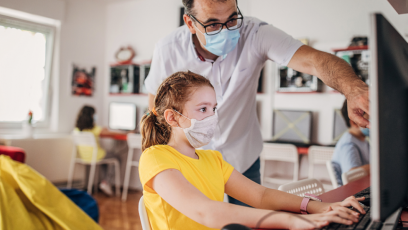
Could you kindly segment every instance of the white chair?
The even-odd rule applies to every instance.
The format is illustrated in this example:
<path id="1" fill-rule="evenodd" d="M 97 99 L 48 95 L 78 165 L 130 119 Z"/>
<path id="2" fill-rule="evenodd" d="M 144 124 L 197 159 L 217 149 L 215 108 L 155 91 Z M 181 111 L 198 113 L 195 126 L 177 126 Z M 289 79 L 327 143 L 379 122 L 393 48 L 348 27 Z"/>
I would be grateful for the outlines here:
<path id="1" fill-rule="evenodd" d="M 334 168 L 332 163 L 331 160 L 327 160 L 329 161 L 326 161 L 326 165 L 330 178 L 333 188 L 337 188 L 339 187 L 336 177 Z"/>
<path id="2" fill-rule="evenodd" d="M 342 173 L 342 179 L 343 185 L 345 185 L 350 182 L 360 179 L 368 175 L 366 171 L 362 168 L 358 168 L 354 169 L 344 173 Z"/>
<path id="3" fill-rule="evenodd" d="M 125 174 L 123 191 L 122 196 L 122 201 L 126 201 L 128 191 L 130 176 L 132 166 L 137 167 L 139 166 L 139 161 L 133 161 L 134 150 L 137 149 L 142 149 L 142 138 L 140 134 L 129 133 L 127 136 L 128 154 L 126 168 Z"/>
<path id="4" fill-rule="evenodd" d="M 306 180 L 302 180 L 294 182 L 293 182 L 283 185 L 282 185 L 277 189 L 281 191 L 282 191 L 299 196 L 303 197 L 305 193 L 313 194 L 314 195 L 318 196 L 324 193 L 324 189 L 322 183 L 319 181 L 315 179 L 304 179 Z"/>
<path id="5" fill-rule="evenodd" d="M 90 195 L 92 191 L 92 185 L 94 181 L 96 169 L 96 165 L 109 164 L 113 164 L 115 168 L 115 178 L 116 196 L 120 196 L 120 175 L 119 162 L 117 159 L 113 158 L 104 159 L 97 161 L 97 155 L 98 149 L 97 144 L 95 138 L 93 134 L 89 132 L 74 132 L 73 135 L 73 142 L 74 144 L 70 166 L 68 178 L 68 182 L 67 187 L 71 189 L 73 177 L 74 176 L 75 164 L 91 165 L 90 170 L 87 191 Z M 89 146 L 93 148 L 92 158 L 91 162 L 83 161 L 78 155 L 77 150 L 77 146 Z"/>
<path id="6" fill-rule="evenodd" d="M 334 147 L 313 146 L 309 147 L 308 154 L 309 168 L 308 177 L 309 179 L 314 178 L 314 165 L 319 164 L 321 165 L 325 165 L 327 160 L 328 162 L 332 158 L 334 151 Z"/>
<path id="7" fill-rule="evenodd" d="M 144 230 L 151 230 L 151 229 L 148 217 L 146 210 L 146 208 L 144 202 L 143 196 L 142 196 L 139 201 L 138 209 L 141 222 L 142 228 Z"/>
<path id="8" fill-rule="evenodd" d="M 297 149 L 295 145 L 289 144 L 265 143 L 264 142 L 263 149 L 261 156 L 261 163 L 262 183 L 266 182 L 270 183 L 279 184 L 283 184 L 288 183 L 288 179 L 284 179 L 269 177 L 265 175 L 265 161 L 273 161 L 290 162 L 294 164 L 293 181 L 297 181 L 299 172 L 299 157 Z"/>

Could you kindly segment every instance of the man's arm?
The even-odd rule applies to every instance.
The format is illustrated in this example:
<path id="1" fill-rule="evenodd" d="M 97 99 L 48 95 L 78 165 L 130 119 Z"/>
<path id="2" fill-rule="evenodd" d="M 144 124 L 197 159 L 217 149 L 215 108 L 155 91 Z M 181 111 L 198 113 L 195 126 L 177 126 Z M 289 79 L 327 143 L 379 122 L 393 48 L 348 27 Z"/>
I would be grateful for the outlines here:
<path id="1" fill-rule="evenodd" d="M 149 110 L 151 111 L 153 109 L 154 105 L 154 101 L 155 95 L 153 95 L 149 93 L 148 96 L 148 100 Z"/>
<path id="2" fill-rule="evenodd" d="M 288 65 L 289 67 L 301 72 L 307 73 L 318 77 L 327 85 L 335 89 L 344 94 L 348 102 L 349 118 L 362 127 L 369 127 L 369 121 L 363 117 L 364 113 L 369 114 L 369 101 L 368 86 L 356 75 L 351 67 L 347 62 L 337 56 L 317 50 L 305 45 L 299 48 L 293 56 Z"/>

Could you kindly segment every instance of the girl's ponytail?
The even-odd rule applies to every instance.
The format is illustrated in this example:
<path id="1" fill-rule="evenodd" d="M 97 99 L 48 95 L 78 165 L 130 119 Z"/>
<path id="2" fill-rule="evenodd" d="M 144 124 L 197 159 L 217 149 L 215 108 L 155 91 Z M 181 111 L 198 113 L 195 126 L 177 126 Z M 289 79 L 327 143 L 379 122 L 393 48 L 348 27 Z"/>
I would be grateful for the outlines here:
<path id="1" fill-rule="evenodd" d="M 170 139 L 171 129 L 169 125 L 164 124 L 160 124 L 158 120 L 157 121 L 157 116 L 150 111 L 150 112 L 146 114 L 142 117 L 141 124 L 142 146 L 142 151 L 143 151 L 151 146 L 163 144 L 167 144 Z"/>

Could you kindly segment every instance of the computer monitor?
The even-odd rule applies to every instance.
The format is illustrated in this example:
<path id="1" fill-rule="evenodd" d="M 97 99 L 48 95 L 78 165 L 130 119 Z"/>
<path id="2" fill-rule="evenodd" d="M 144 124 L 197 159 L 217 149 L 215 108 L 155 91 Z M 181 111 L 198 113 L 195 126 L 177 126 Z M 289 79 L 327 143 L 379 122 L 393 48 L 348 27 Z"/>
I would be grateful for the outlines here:
<path id="1" fill-rule="evenodd" d="M 127 103 L 111 102 L 109 106 L 109 128 L 115 130 L 128 130 L 126 131 L 135 130 L 136 128 L 136 105 L 132 103 Z"/>
<path id="2" fill-rule="evenodd" d="M 379 13 L 371 15 L 371 34 L 369 44 L 371 55 L 370 78 L 371 83 L 370 88 L 370 115 L 371 169 L 371 218 L 375 221 L 383 221 L 402 206 L 407 204 L 408 198 L 408 45 L 406 41 L 388 21 Z"/>

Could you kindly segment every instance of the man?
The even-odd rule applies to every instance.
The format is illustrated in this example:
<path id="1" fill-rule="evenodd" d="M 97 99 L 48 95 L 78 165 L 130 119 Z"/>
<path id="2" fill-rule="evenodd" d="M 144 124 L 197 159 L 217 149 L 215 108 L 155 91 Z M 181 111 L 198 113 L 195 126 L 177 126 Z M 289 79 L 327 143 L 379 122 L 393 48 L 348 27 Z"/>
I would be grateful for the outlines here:
<path id="1" fill-rule="evenodd" d="M 185 8 L 184 20 L 186 25 L 181 27 L 157 43 L 153 56 L 152 66 L 146 82 L 146 87 L 149 93 L 149 107 L 152 108 L 156 91 L 162 81 L 175 72 L 190 70 L 208 78 L 214 86 L 218 104 L 219 123 L 212 142 L 205 148 L 219 150 L 223 155 L 225 160 L 231 164 L 240 172 L 255 182 L 260 183 L 260 166 L 259 157 L 263 144 L 262 138 L 256 114 L 256 94 L 257 82 L 264 63 L 268 59 L 302 72 L 317 76 L 330 86 L 343 93 L 349 101 L 350 118 L 364 128 L 370 124 L 362 116 L 364 112 L 368 113 L 368 87 L 354 73 L 351 67 L 344 61 L 334 56 L 314 49 L 304 45 L 282 31 L 255 18 L 244 17 L 238 8 L 236 0 L 182 0 Z M 231 198 L 230 203 L 240 203 Z"/>
<path id="2" fill-rule="evenodd" d="M 370 171 L 370 146 L 366 138 L 369 134 L 369 130 L 366 128 L 360 128 L 356 123 L 349 119 L 348 115 L 347 106 L 347 99 L 344 103 L 341 111 L 347 126 L 349 128 L 347 132 L 344 133 L 337 143 L 335 149 L 332 159 L 333 164 L 335 169 L 336 178 L 339 185 L 343 185 L 341 177 L 342 173 L 358 168 L 363 168 L 369 175 Z"/>

